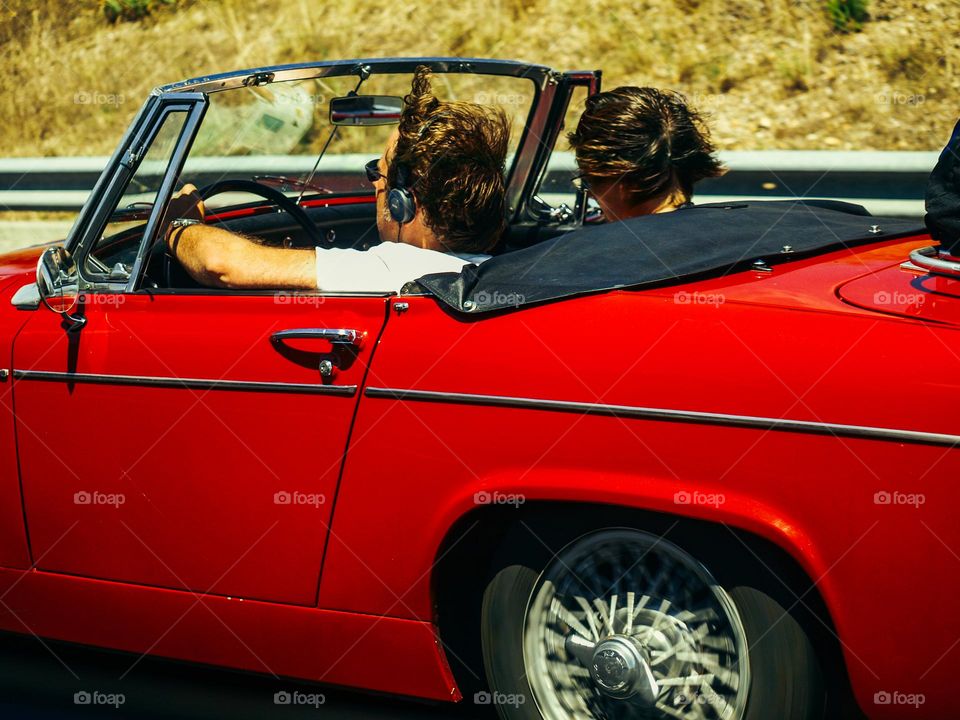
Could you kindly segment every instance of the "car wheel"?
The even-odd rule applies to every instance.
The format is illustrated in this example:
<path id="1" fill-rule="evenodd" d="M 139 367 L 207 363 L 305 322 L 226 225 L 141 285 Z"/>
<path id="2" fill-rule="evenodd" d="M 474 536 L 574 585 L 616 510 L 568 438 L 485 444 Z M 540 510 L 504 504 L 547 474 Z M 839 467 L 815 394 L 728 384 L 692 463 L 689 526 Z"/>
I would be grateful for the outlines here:
<path id="1" fill-rule="evenodd" d="M 663 538 L 632 529 L 609 529 L 587 534 L 565 547 L 542 571 L 518 564 L 500 569 L 485 590 L 482 612 L 482 651 L 490 693 L 486 698 L 504 719 L 541 718 L 560 720 L 568 718 L 678 718 L 684 720 L 756 720 L 773 717 L 806 720 L 824 717 L 825 693 L 814 649 L 803 629 L 775 599 L 749 584 L 733 582 L 725 590 L 696 558 Z"/>

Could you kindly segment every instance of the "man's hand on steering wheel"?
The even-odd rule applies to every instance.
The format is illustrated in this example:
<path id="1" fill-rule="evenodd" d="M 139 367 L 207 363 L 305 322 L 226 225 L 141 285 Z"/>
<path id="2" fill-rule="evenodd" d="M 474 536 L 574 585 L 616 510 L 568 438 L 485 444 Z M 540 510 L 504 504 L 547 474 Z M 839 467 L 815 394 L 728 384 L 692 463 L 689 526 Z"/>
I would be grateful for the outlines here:
<path id="1" fill-rule="evenodd" d="M 192 184 L 186 183 L 180 191 L 172 196 L 163 219 L 162 225 L 165 229 L 166 246 L 170 247 L 170 243 L 173 239 L 175 228 L 170 224 L 175 220 L 180 218 L 205 222 L 205 209 L 203 201 L 199 194 L 197 188 Z"/>
<path id="2" fill-rule="evenodd" d="M 173 287 L 172 272 L 175 260 L 194 282 L 210 287 L 292 289 L 316 290 L 316 254 L 314 248 L 292 249 L 266 247 L 252 239 L 214 223 L 192 229 L 188 226 L 204 220 L 204 200 L 223 192 L 246 192 L 258 195 L 286 212 L 300 225 L 316 246 L 320 243 L 320 231 L 296 202 L 278 190 L 249 180 L 225 179 L 200 189 L 188 184 L 170 200 L 163 219 L 166 233 L 166 251 L 163 255 L 165 272 L 164 287 Z M 155 281 L 153 287 L 161 287 Z"/>

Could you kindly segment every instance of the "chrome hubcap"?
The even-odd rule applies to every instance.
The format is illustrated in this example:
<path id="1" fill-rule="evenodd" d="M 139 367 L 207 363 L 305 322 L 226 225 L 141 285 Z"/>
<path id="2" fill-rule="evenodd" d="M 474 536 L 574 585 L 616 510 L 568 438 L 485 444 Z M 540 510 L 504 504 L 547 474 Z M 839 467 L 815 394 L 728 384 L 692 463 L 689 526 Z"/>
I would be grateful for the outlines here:
<path id="1" fill-rule="evenodd" d="M 616 635 L 596 644 L 592 655 L 590 665 L 591 676 L 601 692 L 613 698 L 625 699 L 637 696 L 646 704 L 652 705 L 659 693 L 659 687 L 650 667 L 649 660 L 646 650 L 630 636 Z"/>
<path id="2" fill-rule="evenodd" d="M 524 634 L 524 659 L 530 686 L 542 714 L 551 720 L 571 718 L 678 718 L 682 720 L 741 720 L 745 709 L 749 678 L 746 638 L 734 604 L 708 572 L 687 553 L 668 542 L 648 534 L 631 530 L 608 530 L 583 537 L 560 553 L 539 578 L 528 606 Z"/>

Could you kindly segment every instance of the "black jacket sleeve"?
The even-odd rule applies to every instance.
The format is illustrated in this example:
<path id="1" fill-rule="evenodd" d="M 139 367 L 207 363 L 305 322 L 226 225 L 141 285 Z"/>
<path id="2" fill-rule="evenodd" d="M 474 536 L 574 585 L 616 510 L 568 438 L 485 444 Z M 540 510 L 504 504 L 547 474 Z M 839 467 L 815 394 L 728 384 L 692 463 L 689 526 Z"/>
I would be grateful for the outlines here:
<path id="1" fill-rule="evenodd" d="M 960 254 L 960 121 L 954 129 L 951 137 L 941 154 L 928 182 L 925 198 L 926 215 L 924 220 L 927 228 L 933 238 L 940 241 L 942 250 L 952 255 Z"/>

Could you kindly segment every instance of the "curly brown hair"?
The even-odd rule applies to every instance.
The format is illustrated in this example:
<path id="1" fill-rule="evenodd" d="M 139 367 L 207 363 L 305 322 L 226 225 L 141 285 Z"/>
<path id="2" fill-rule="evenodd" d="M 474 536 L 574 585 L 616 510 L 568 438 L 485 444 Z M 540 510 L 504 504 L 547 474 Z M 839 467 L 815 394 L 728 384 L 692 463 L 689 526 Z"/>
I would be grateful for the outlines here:
<path id="1" fill-rule="evenodd" d="M 404 99 L 404 106 L 399 123 L 399 137 L 387 171 L 387 182 L 390 187 L 398 187 L 398 179 L 411 191 L 424 214 L 424 221 L 446 250 L 454 252 L 486 252 L 496 244 L 505 226 L 505 188 L 504 169 L 509 136 L 509 126 L 504 111 L 464 101 L 442 102 L 432 94 L 429 68 L 421 66 L 416 69 L 410 93 Z"/>
<path id="2" fill-rule="evenodd" d="M 567 134 L 581 173 L 587 181 L 602 182 L 621 181 L 636 195 L 638 203 L 665 195 L 681 195 L 684 200 L 692 199 L 695 183 L 703 179 L 721 176 L 726 170 L 718 159 L 702 116 L 688 105 L 684 96 L 676 92 L 647 87 L 619 87 L 613 90 L 596 94 L 588 98 L 576 131 Z"/>

